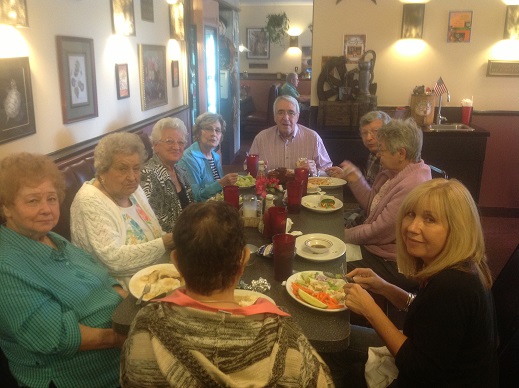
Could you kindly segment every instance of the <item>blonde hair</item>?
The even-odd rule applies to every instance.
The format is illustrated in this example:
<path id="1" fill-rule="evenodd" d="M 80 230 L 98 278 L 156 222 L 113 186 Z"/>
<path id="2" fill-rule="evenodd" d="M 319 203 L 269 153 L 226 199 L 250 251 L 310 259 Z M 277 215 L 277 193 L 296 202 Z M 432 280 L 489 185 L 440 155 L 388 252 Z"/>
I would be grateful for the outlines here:
<path id="1" fill-rule="evenodd" d="M 487 264 L 484 240 L 478 209 L 470 193 L 463 184 L 454 179 L 450 180 L 438 178 L 423 183 L 413 189 L 407 196 L 400 208 L 397 218 L 397 263 L 400 272 L 409 277 L 415 278 L 418 282 L 423 283 L 436 274 L 448 268 L 455 268 L 470 272 L 477 272 L 481 281 L 486 287 L 490 288 L 492 284 L 491 274 Z M 445 245 L 433 262 L 425 266 L 421 260 L 409 254 L 403 241 L 401 229 L 403 218 L 418 207 L 427 208 L 442 222 L 448 226 L 447 239 Z"/>

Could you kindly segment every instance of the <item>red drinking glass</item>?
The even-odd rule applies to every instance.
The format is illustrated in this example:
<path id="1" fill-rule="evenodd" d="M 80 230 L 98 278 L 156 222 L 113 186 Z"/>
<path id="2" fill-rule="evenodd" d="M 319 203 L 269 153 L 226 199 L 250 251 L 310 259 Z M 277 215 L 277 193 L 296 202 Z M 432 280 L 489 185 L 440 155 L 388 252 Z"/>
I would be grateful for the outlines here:
<path id="1" fill-rule="evenodd" d="M 226 186 L 223 188 L 224 200 L 224 201 L 228 203 L 237 209 L 239 209 L 239 188 L 240 187 L 231 185 L 232 186 Z"/>
<path id="2" fill-rule="evenodd" d="M 259 155 L 255 154 L 248 154 L 246 160 L 246 166 L 247 166 L 246 170 L 251 176 L 256 177 L 258 172 L 258 169 Z"/>
<path id="3" fill-rule="evenodd" d="M 293 270 L 293 261 L 295 254 L 295 247 L 296 237 L 290 234 L 283 233 L 274 235 L 272 239 L 273 245 L 274 279 L 280 282 L 287 280 L 292 274 Z"/>
<path id="4" fill-rule="evenodd" d="M 309 169 L 306 167 L 297 167 L 294 171 L 294 179 L 302 182 L 302 187 L 303 191 L 302 192 L 302 196 L 306 196 L 307 194 L 307 190 L 309 173 Z"/>
<path id="5" fill-rule="evenodd" d="M 295 214 L 300 213 L 303 188 L 304 181 L 299 180 L 295 179 L 287 182 L 287 208 L 289 213 Z"/>

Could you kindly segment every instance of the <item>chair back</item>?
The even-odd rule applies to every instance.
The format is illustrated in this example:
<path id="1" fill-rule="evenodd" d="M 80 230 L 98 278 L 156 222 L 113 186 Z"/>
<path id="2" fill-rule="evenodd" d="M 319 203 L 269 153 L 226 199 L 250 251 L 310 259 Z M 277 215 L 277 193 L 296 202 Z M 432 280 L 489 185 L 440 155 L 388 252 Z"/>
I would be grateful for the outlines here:
<path id="1" fill-rule="evenodd" d="M 432 178 L 440 178 L 449 179 L 447 172 L 439 168 L 429 164 L 431 171 Z"/>
<path id="2" fill-rule="evenodd" d="M 279 89 L 281 85 L 279 84 L 272 84 L 269 90 L 267 106 L 267 127 L 271 127 L 271 126 L 275 125 L 274 114 L 273 110 L 274 108 L 274 103 L 276 99 L 279 95 Z"/>
<path id="3" fill-rule="evenodd" d="M 499 339 L 498 353 L 500 368 L 500 385 L 504 387 L 510 382 L 515 381 L 519 381 L 519 293 L 518 289 L 519 281 L 519 245 L 518 245 L 494 282 L 492 289 L 494 299 Z"/>

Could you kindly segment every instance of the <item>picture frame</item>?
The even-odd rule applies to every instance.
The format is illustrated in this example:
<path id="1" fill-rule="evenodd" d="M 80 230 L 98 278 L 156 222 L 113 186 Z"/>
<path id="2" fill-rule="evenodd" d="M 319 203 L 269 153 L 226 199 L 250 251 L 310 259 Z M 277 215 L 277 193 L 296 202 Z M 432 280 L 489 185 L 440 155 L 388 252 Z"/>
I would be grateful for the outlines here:
<path id="1" fill-rule="evenodd" d="M 176 2 L 178 3 L 169 5 L 169 17 L 170 35 L 170 39 L 181 41 L 185 40 L 184 12 L 184 6 L 182 2 Z"/>
<path id="2" fill-rule="evenodd" d="M 366 34 L 357 34 L 355 35 L 344 35 L 344 55 L 346 59 L 346 63 L 357 63 L 361 59 L 364 54 L 366 45 Z"/>
<path id="3" fill-rule="evenodd" d="M 153 0 L 141 0 L 141 18 L 143 21 L 154 22 L 154 9 Z"/>
<path id="4" fill-rule="evenodd" d="M 128 69 L 128 64 L 116 64 L 115 67 L 116 82 L 117 98 L 119 100 L 131 97 L 130 96 L 129 78 Z"/>
<path id="5" fill-rule="evenodd" d="M 29 27 L 26 0 L 0 0 L 0 24 L 6 24 L 15 26 L 20 27 Z"/>
<path id="6" fill-rule="evenodd" d="M 504 39 L 517 39 L 519 36 L 519 29 L 518 25 L 519 19 L 519 5 L 508 5 L 505 20 L 504 35 Z"/>
<path id="7" fill-rule="evenodd" d="M 143 111 L 167 104 L 168 100 L 166 82 L 167 84 L 166 71 L 166 46 L 138 44 L 139 60 L 140 89 L 141 95 L 141 107 Z"/>
<path id="8" fill-rule="evenodd" d="M 178 87 L 179 85 L 179 61 L 177 60 L 173 60 L 172 62 L 171 60 L 171 65 L 172 83 L 172 87 Z"/>
<path id="9" fill-rule="evenodd" d="M 423 33 L 423 27 L 425 11 L 425 4 L 422 3 L 418 4 L 409 3 L 407 4 L 403 4 L 403 15 L 402 20 L 401 39 L 422 39 Z"/>
<path id="10" fill-rule="evenodd" d="M 88 119 L 98 116 L 94 47 L 93 39 L 67 36 L 56 36 L 57 45 L 58 65 L 59 72 L 62 115 L 64 124 L 71 123 Z"/>
<path id="11" fill-rule="evenodd" d="M 519 77 L 519 61 L 509 60 L 488 60 L 487 71 L 487 76 L 504 77 Z"/>
<path id="12" fill-rule="evenodd" d="M 270 57 L 270 42 L 268 38 L 268 34 L 264 28 L 246 28 L 247 42 L 247 47 L 250 51 L 247 52 L 247 59 L 264 59 L 268 60 Z"/>
<path id="13" fill-rule="evenodd" d="M 113 32 L 115 34 L 127 36 L 136 36 L 134 9 L 134 5 L 133 0 L 111 0 L 110 5 L 111 3 L 112 24 Z"/>
<path id="14" fill-rule="evenodd" d="M 3 103 L 0 106 L 0 144 L 7 142 L 36 133 L 34 109 L 29 59 L 28 57 L 17 57 L 13 58 L 0 58 L 0 99 Z"/>
<path id="15" fill-rule="evenodd" d="M 449 14 L 448 28 L 447 41 L 449 43 L 470 43 L 471 34 L 473 11 L 450 11 Z"/>

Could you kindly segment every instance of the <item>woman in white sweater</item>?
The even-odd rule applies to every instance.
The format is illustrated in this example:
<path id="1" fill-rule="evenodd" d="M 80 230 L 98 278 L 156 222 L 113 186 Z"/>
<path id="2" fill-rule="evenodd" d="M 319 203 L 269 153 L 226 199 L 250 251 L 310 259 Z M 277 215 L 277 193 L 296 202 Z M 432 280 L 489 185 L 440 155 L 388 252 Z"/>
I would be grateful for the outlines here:
<path id="1" fill-rule="evenodd" d="M 72 242 L 95 256 L 101 263 L 107 267 L 110 273 L 126 290 L 131 276 L 139 270 L 151 265 L 168 261 L 167 249 L 172 248 L 173 242 L 171 234 L 164 234 L 156 217 L 143 191 L 139 185 L 142 166 L 146 158 L 146 152 L 143 144 L 138 135 L 127 133 L 113 133 L 101 139 L 94 152 L 94 166 L 96 170 L 96 178 L 84 184 L 76 195 L 71 207 L 71 228 Z"/>

